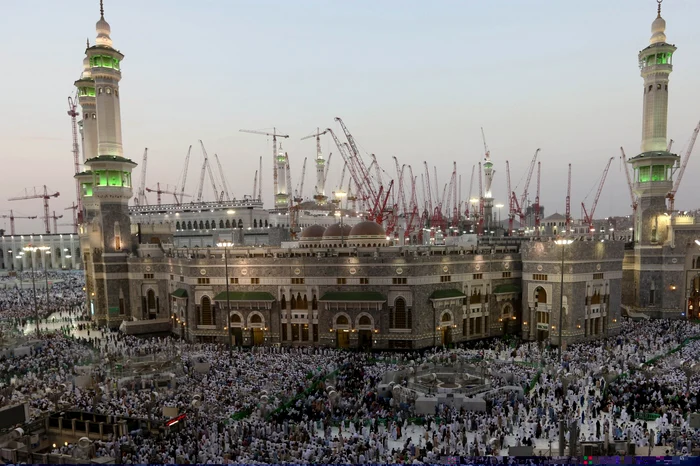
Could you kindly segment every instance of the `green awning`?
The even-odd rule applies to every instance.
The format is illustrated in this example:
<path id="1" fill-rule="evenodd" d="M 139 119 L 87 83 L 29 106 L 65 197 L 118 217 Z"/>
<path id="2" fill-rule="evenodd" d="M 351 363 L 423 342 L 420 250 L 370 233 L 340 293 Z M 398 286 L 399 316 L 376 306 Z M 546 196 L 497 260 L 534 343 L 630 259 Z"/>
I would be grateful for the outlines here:
<path id="1" fill-rule="evenodd" d="M 467 296 L 460 291 L 455 289 L 444 289 L 442 290 L 438 290 L 434 291 L 430 297 L 431 300 L 448 299 L 452 299 L 463 298 Z"/>
<path id="2" fill-rule="evenodd" d="M 262 302 L 271 302 L 275 301 L 275 297 L 271 294 L 267 292 L 234 292 L 230 291 L 228 294 L 228 300 L 233 301 L 244 301 L 251 302 L 255 301 Z M 227 301 L 227 292 L 221 292 L 214 297 L 214 301 Z"/>
<path id="3" fill-rule="evenodd" d="M 386 297 L 379 292 L 365 291 L 358 291 L 356 292 L 327 292 L 321 297 L 320 301 L 341 302 L 386 302 Z"/>
<path id="4" fill-rule="evenodd" d="M 174 297 L 177 298 L 187 298 L 188 296 L 188 294 L 186 290 L 181 288 L 179 288 L 170 294 Z"/>
<path id="5" fill-rule="evenodd" d="M 513 284 L 502 284 L 497 286 L 496 286 L 493 291 L 494 294 L 501 294 L 518 293 L 522 292 L 520 286 Z"/>

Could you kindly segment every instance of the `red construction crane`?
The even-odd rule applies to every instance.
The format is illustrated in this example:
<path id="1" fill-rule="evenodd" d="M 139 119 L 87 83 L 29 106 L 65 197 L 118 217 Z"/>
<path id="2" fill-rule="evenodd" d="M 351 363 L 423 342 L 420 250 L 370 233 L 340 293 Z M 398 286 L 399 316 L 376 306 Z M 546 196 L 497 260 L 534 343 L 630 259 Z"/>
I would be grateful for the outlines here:
<path id="1" fill-rule="evenodd" d="M 512 232 L 513 228 L 515 213 L 515 198 L 514 194 L 511 190 L 511 179 L 509 165 L 509 161 L 506 160 L 505 164 L 506 164 L 507 191 L 508 195 L 508 215 L 509 223 L 508 236 L 512 236 Z"/>
<path id="2" fill-rule="evenodd" d="M 14 216 L 13 211 L 14 210 L 10 210 L 10 215 L 3 215 L 0 217 L 4 218 L 8 218 L 10 219 L 10 223 L 11 235 L 15 236 L 15 225 L 14 221 L 16 218 L 23 219 L 35 219 L 39 217 L 35 216 Z"/>
<path id="3" fill-rule="evenodd" d="M 584 215 L 584 223 L 588 224 L 590 233 L 594 232 L 593 221 L 595 210 L 601 194 L 603 187 L 605 181 L 609 170 L 610 165 L 614 157 L 611 157 L 608 161 L 602 175 L 591 209 L 589 214 L 586 208 L 584 202 L 581 203 Z"/>
<path id="4" fill-rule="evenodd" d="M 57 228 L 57 220 L 64 217 L 63 216 L 63 215 L 56 216 L 55 210 L 54 212 L 53 210 L 53 215 L 49 217 L 53 220 L 54 234 L 56 234 L 58 233 Z"/>
<path id="5" fill-rule="evenodd" d="M 536 234 L 539 234 L 540 218 L 540 182 L 541 168 L 541 164 L 538 160 L 537 165 L 537 169 L 536 190 L 536 194 L 534 206 L 534 219 Z"/>
<path id="6" fill-rule="evenodd" d="M 44 218 L 46 234 L 51 234 L 50 225 L 49 218 L 50 220 L 49 211 L 49 199 L 53 197 L 57 197 L 61 194 L 57 192 L 49 194 L 45 184 L 43 187 L 43 193 L 37 193 L 36 187 L 33 188 L 33 194 L 29 194 L 29 193 L 25 188 L 25 195 L 17 197 L 9 198 L 8 201 L 22 200 L 33 199 L 43 199 L 44 211 Z"/>
<path id="7" fill-rule="evenodd" d="M 170 194 L 174 196 L 174 201 L 176 205 L 182 205 L 183 199 L 177 196 L 192 197 L 189 195 L 177 192 L 177 189 L 173 190 L 174 191 L 168 190 L 167 184 L 165 189 L 161 189 L 159 181 L 156 186 L 156 189 L 146 188 L 144 189 L 148 192 L 155 192 L 157 195 L 157 205 L 161 205 L 161 194 Z"/>
<path id="8" fill-rule="evenodd" d="M 571 185 L 571 163 L 568 166 L 568 176 L 567 191 L 565 211 L 565 233 L 567 236 L 570 232 L 571 218 L 570 207 Z M 629 174 L 627 173 L 628 184 L 629 182 L 631 190 L 631 184 L 629 178 Z M 633 199 L 634 203 L 634 197 L 632 193 Z M 634 208 L 636 209 L 636 203 Z"/>
<path id="9" fill-rule="evenodd" d="M 80 171 L 80 159 L 79 155 L 80 151 L 78 139 L 78 127 L 77 118 L 80 114 L 77 112 L 78 98 L 77 90 L 74 97 L 68 96 L 68 102 L 69 108 L 67 113 L 71 118 L 72 140 L 72 149 L 74 161 L 74 173 L 77 175 Z M 82 222 L 82 205 L 80 183 L 76 177 L 76 199 L 77 205 L 74 211 L 74 218 L 77 209 L 77 219 L 74 219 L 75 226 L 74 229 L 77 234 L 77 224 Z"/>
<path id="10" fill-rule="evenodd" d="M 241 132 L 261 135 L 272 136 L 273 148 L 272 146 L 273 158 L 273 187 L 274 191 L 273 196 L 273 203 L 275 198 L 278 194 L 278 175 L 277 156 L 278 158 L 277 149 L 277 138 L 289 138 L 289 135 L 279 134 L 276 132 L 276 128 L 273 127 L 273 132 L 271 133 L 263 131 L 251 130 L 243 130 L 245 129 L 238 130 Z M 262 178 L 262 171 L 260 171 L 260 175 Z M 291 185 L 287 189 L 291 190 Z"/>
<path id="11" fill-rule="evenodd" d="M 669 200 L 669 209 L 672 213 L 675 209 L 675 195 L 678 189 L 687 165 L 691 154 L 693 150 L 696 140 L 700 131 L 700 124 L 699 122 L 694 130 L 692 135 L 681 165 L 680 169 L 676 177 L 675 181 L 673 185 L 673 189 L 666 195 Z"/>

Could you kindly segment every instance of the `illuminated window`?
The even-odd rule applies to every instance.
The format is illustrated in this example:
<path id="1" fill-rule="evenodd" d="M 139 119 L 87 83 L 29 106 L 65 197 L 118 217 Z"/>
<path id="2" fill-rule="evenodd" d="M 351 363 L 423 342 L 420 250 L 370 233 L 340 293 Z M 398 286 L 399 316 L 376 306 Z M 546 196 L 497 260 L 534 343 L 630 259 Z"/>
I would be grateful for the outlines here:
<path id="1" fill-rule="evenodd" d="M 345 279 L 347 278 L 337 278 L 336 281 L 338 285 L 345 285 L 347 280 Z"/>
<path id="2" fill-rule="evenodd" d="M 481 273 L 475 273 L 472 278 L 474 279 L 472 280 L 479 280 L 483 279 L 483 274 Z"/>

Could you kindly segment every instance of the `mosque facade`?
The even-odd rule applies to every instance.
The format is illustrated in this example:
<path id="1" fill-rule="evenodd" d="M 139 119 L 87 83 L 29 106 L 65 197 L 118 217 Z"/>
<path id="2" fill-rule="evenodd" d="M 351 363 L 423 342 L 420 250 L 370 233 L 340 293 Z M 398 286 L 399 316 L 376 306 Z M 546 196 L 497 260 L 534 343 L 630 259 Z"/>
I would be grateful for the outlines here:
<path id="1" fill-rule="evenodd" d="M 84 142 L 86 171 L 76 175 L 81 185 L 84 223 L 80 226 L 80 249 L 85 267 L 88 307 L 96 323 L 135 333 L 169 332 L 191 341 L 214 341 L 246 346 L 266 344 L 331 346 L 340 348 L 389 349 L 422 348 L 508 334 L 556 345 L 603 337 L 618 331 L 623 299 L 631 299 L 641 307 L 649 308 L 649 290 L 664 289 L 652 303 L 682 304 L 682 291 L 666 293 L 665 287 L 691 280 L 687 268 L 700 265 L 676 246 L 689 243 L 693 228 L 683 228 L 681 216 L 665 225 L 659 220 L 670 183 L 653 177 L 658 163 L 668 178 L 678 157 L 659 148 L 666 128 L 645 123 L 643 154 L 631 160 L 635 173 L 635 189 L 640 197 L 634 249 L 625 250 L 625 239 L 569 236 L 562 241 L 528 238 L 482 238 L 477 245 L 392 245 L 381 225 L 358 218 L 337 224 L 331 215 L 302 229 L 298 242 L 279 239 L 279 246 L 252 244 L 240 232 L 228 235 L 224 210 L 192 212 L 158 212 L 164 220 L 135 222 L 128 202 L 133 196 L 131 174 L 136 164 L 122 153 L 119 97 L 120 64 L 125 56 L 113 47 L 110 27 L 101 11 L 96 44 L 87 48 L 83 74 L 76 84 L 85 101 L 83 118 L 93 121 L 82 130 L 94 132 Z M 189 222 L 197 221 L 197 230 L 204 230 L 211 244 L 176 244 L 172 232 L 190 228 Z M 284 230 L 253 208 L 244 216 L 251 227 Z M 655 91 L 664 92 L 670 64 L 662 64 L 657 74 L 643 74 Z M 665 118 L 662 96 L 645 97 L 645 113 Z M 673 53 L 658 31 L 662 28 L 657 18 L 654 33 L 659 55 Z M 223 234 L 208 235 L 205 220 L 212 231 L 224 223 Z M 243 211 L 229 215 L 244 218 Z"/>

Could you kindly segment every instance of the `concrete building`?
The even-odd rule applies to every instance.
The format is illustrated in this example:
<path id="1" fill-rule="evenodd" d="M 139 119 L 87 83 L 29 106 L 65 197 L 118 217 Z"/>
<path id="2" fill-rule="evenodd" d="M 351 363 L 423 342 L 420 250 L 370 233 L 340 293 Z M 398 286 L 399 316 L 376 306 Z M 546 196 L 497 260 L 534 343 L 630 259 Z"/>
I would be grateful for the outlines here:
<path id="1" fill-rule="evenodd" d="M 29 270 L 32 266 L 36 269 L 82 269 L 82 259 L 79 236 L 75 234 L 36 234 L 25 235 L 0 236 L 0 271 L 16 271 Z M 44 251 L 34 251 L 33 265 L 30 261 L 30 253 L 19 254 L 28 246 L 49 247 Z"/>

